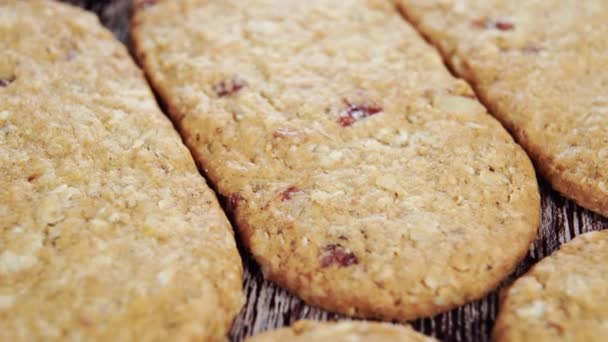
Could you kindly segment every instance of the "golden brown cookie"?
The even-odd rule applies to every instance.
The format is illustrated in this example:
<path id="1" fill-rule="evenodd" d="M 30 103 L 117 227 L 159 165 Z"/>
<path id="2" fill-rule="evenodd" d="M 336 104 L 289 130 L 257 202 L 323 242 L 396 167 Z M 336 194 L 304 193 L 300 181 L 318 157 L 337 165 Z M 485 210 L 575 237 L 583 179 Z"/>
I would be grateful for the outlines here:
<path id="1" fill-rule="evenodd" d="M 373 341 L 378 342 L 432 342 L 437 340 L 419 333 L 409 327 L 384 323 L 378 323 L 357 321 L 323 322 L 305 321 L 296 321 L 290 328 L 283 328 L 259 334 L 251 338 L 247 339 L 247 342 L 302 341 L 335 342 Z"/>
<path id="2" fill-rule="evenodd" d="M 404 320 L 436 314 L 485 295 L 510 272 L 527 251 L 539 224 L 539 196 L 533 168 L 524 152 L 476 100 L 468 84 L 451 76 L 434 49 L 427 45 L 386 1 L 363 0 L 265 1 L 219 1 L 179 0 L 139 3 L 133 22 L 135 48 L 153 84 L 167 103 L 183 137 L 220 193 L 228 199 L 242 238 L 266 276 L 312 304 L 349 315 Z"/>
<path id="3" fill-rule="evenodd" d="M 608 266 L 605 262 L 608 258 L 608 231 L 585 233 L 560 247 L 560 250 L 542 260 L 525 275 L 519 279 L 505 292 L 500 311 L 494 330 L 494 340 L 499 341 L 605 341 L 608 334 Z"/>
<path id="4" fill-rule="evenodd" d="M 103 341 L 222 339 L 244 301 L 242 290 L 242 267 L 231 228 L 214 195 L 198 172 L 192 159 L 167 118 L 163 116 L 140 70 L 134 65 L 125 48 L 112 37 L 92 14 L 50 1 L 2 0 L 0 8 L 0 108 L 0 341 L 99 340 Z"/>
<path id="5" fill-rule="evenodd" d="M 608 87 L 608 19 L 608 1 L 600 0 L 578 1 L 556 0 L 490 0 L 486 1 L 466 0 L 429 1 L 425 0 L 393 0 L 400 4 L 406 16 L 432 42 L 436 44 L 455 72 L 472 83 L 478 94 L 500 121 L 509 129 L 528 152 L 538 168 L 557 190 L 581 205 L 608 217 L 608 98 L 606 94 Z"/>

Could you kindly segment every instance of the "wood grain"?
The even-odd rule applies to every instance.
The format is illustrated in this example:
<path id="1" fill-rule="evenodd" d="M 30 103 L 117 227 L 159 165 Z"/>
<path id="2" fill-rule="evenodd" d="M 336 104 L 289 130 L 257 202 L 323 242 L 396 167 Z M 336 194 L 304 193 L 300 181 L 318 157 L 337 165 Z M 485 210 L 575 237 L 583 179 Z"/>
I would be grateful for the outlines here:
<path id="1" fill-rule="evenodd" d="M 263 331 L 288 325 L 299 319 L 330 320 L 349 319 L 340 315 L 309 306 L 283 289 L 264 279 L 259 268 L 246 251 L 241 248 L 245 270 L 244 290 L 247 297 L 246 305 L 234 322 L 230 335 L 231 341 L 240 341 L 245 337 Z M 542 201 L 542 220 L 537 240 L 530 248 L 529 253 L 513 274 L 504 281 L 501 287 L 507 286 L 518 276 L 527 271 L 533 264 L 557 249 L 560 245 L 578 235 L 588 231 L 608 229 L 608 220 L 584 209 L 559 195 L 542 178 L 539 182 Z M 434 317 L 410 322 L 417 330 L 445 341 L 470 342 L 481 342 L 489 340 L 491 331 L 499 307 L 498 290 L 493 292 L 483 299 Z M 108 27 L 122 41 L 128 44 L 129 23 L 131 0 L 66 0 L 71 3 L 93 11 L 98 14 L 102 23 Z"/>

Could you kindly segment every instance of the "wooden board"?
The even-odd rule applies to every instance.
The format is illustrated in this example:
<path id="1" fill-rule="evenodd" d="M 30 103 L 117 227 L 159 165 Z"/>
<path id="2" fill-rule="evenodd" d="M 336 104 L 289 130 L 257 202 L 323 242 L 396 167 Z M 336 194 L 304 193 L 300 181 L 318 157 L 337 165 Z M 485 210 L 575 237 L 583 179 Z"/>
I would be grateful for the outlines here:
<path id="1" fill-rule="evenodd" d="M 258 267 L 248 254 L 241 248 L 245 269 L 244 287 L 248 302 L 234 322 L 230 335 L 232 341 L 240 341 L 245 337 L 266 330 L 289 325 L 298 319 L 333 320 L 346 318 L 345 317 L 309 306 L 283 289 L 264 279 Z M 553 190 L 542 178 L 539 182 L 542 200 L 542 221 L 537 241 L 531 247 L 528 256 L 511 276 L 503 282 L 503 287 L 530 268 L 534 263 L 555 250 L 563 243 L 582 233 L 595 230 L 608 229 L 608 220 L 590 212 L 565 199 Z M 435 317 L 411 322 L 417 330 L 445 341 L 488 341 L 494 321 L 498 311 L 498 290 L 483 299 Z M 112 30 L 119 39 L 128 44 L 129 20 L 132 0 L 65 0 L 99 14 L 102 23 Z"/>

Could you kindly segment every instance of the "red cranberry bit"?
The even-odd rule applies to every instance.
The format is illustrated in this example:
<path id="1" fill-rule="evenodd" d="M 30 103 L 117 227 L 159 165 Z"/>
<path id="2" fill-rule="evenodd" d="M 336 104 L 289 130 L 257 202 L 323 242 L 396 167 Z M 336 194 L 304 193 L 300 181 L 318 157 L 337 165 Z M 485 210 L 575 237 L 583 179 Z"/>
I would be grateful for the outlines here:
<path id="1" fill-rule="evenodd" d="M 246 199 L 239 193 L 234 193 L 229 196 L 229 204 L 231 209 L 234 210 L 239 206 L 240 202 L 241 202 Z"/>
<path id="2" fill-rule="evenodd" d="M 514 28 L 514 24 L 510 22 L 504 21 L 499 21 L 501 20 L 494 22 L 493 25 L 496 29 L 503 31 L 506 31 L 511 30 Z"/>
<path id="3" fill-rule="evenodd" d="M 15 76 L 12 76 L 8 78 L 0 78 L 0 87 L 6 87 L 12 83 L 15 79 Z"/>
<path id="4" fill-rule="evenodd" d="M 564 330 L 564 328 L 559 324 L 553 321 L 549 320 L 547 323 L 550 327 L 556 330 L 561 335 L 563 334 Z"/>
<path id="5" fill-rule="evenodd" d="M 337 121 L 341 126 L 346 127 L 350 126 L 357 121 L 376 114 L 382 111 L 382 109 L 380 106 L 373 104 L 353 104 L 345 99 L 344 102 L 347 107 L 341 112 L 339 117 Z"/>
<path id="6" fill-rule="evenodd" d="M 326 267 L 334 265 L 340 267 L 346 267 L 358 263 L 357 257 L 350 251 L 339 244 L 331 244 L 323 247 L 323 252 L 320 263 L 322 267 Z"/>
<path id="7" fill-rule="evenodd" d="M 514 24 L 508 21 L 503 20 L 491 21 L 483 19 L 476 19 L 471 22 L 471 26 L 478 29 L 491 29 L 489 28 L 497 29 L 503 31 L 508 31 L 514 29 Z"/>
<path id="8" fill-rule="evenodd" d="M 289 187 L 279 195 L 280 200 L 283 201 L 291 200 L 293 198 L 293 194 L 300 191 L 299 190 L 296 186 L 291 186 Z"/>
<path id="9" fill-rule="evenodd" d="M 222 97 L 234 94 L 246 86 L 246 85 L 239 77 L 235 76 L 230 80 L 222 81 L 214 86 L 213 89 L 216 92 L 217 96 Z"/>

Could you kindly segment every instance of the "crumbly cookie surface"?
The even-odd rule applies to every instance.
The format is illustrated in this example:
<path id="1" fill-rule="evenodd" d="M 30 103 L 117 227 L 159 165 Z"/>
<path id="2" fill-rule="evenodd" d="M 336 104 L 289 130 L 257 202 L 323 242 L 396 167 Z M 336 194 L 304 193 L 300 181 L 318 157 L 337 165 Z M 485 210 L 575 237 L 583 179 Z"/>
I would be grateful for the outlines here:
<path id="1" fill-rule="evenodd" d="M 436 340 L 419 333 L 409 327 L 385 323 L 348 321 L 334 322 L 299 321 L 294 323 L 291 327 L 279 329 L 262 333 L 246 340 L 248 342 L 294 341 L 345 342 L 366 341 L 389 342 L 393 341 L 412 342 L 431 342 Z"/>
<path id="2" fill-rule="evenodd" d="M 494 340 L 502 341 L 605 341 L 608 334 L 608 266 L 605 262 L 608 257 L 608 231 L 586 233 L 563 245 L 560 250 L 542 260 L 525 275 L 516 281 L 504 294 L 498 318 L 494 330 Z"/>
<path id="3" fill-rule="evenodd" d="M 210 179 L 231 206 L 243 241 L 260 265 L 265 275 L 314 305 L 355 316 L 405 320 L 437 313 L 483 296 L 514 268 L 535 236 L 539 220 L 539 196 L 533 168 L 526 155 L 496 120 L 476 101 L 468 84 L 449 75 L 436 51 L 427 45 L 387 1 L 360 0 L 332 1 L 212 1 L 178 0 L 174 1 L 139 2 L 133 21 L 135 48 L 151 80 L 166 102 L 183 136 Z"/>
<path id="4" fill-rule="evenodd" d="M 225 336 L 233 318 L 244 302 L 242 291 L 242 267 L 231 228 L 214 195 L 198 172 L 191 157 L 167 118 L 163 116 L 140 70 L 136 67 L 125 49 L 103 28 L 92 14 L 50 1 L 2 0 L 0 6 L 0 78 L 4 80 L 0 88 L 0 276 L 0 341 L 66 340 L 160 340 L 219 339 Z"/>
<path id="5" fill-rule="evenodd" d="M 539 0 L 495 0 L 485 1 L 463 0 L 433 1 L 421 0 L 397 0 L 408 18 L 438 47 L 456 72 L 474 84 L 478 94 L 491 110 L 510 130 L 529 153 L 539 169 L 557 190 L 581 205 L 608 217 L 608 96 L 606 92 L 608 85 L 608 23 L 606 17 L 608 2 L 601 0 L 584 1 L 564 0 L 549 1 Z"/>

